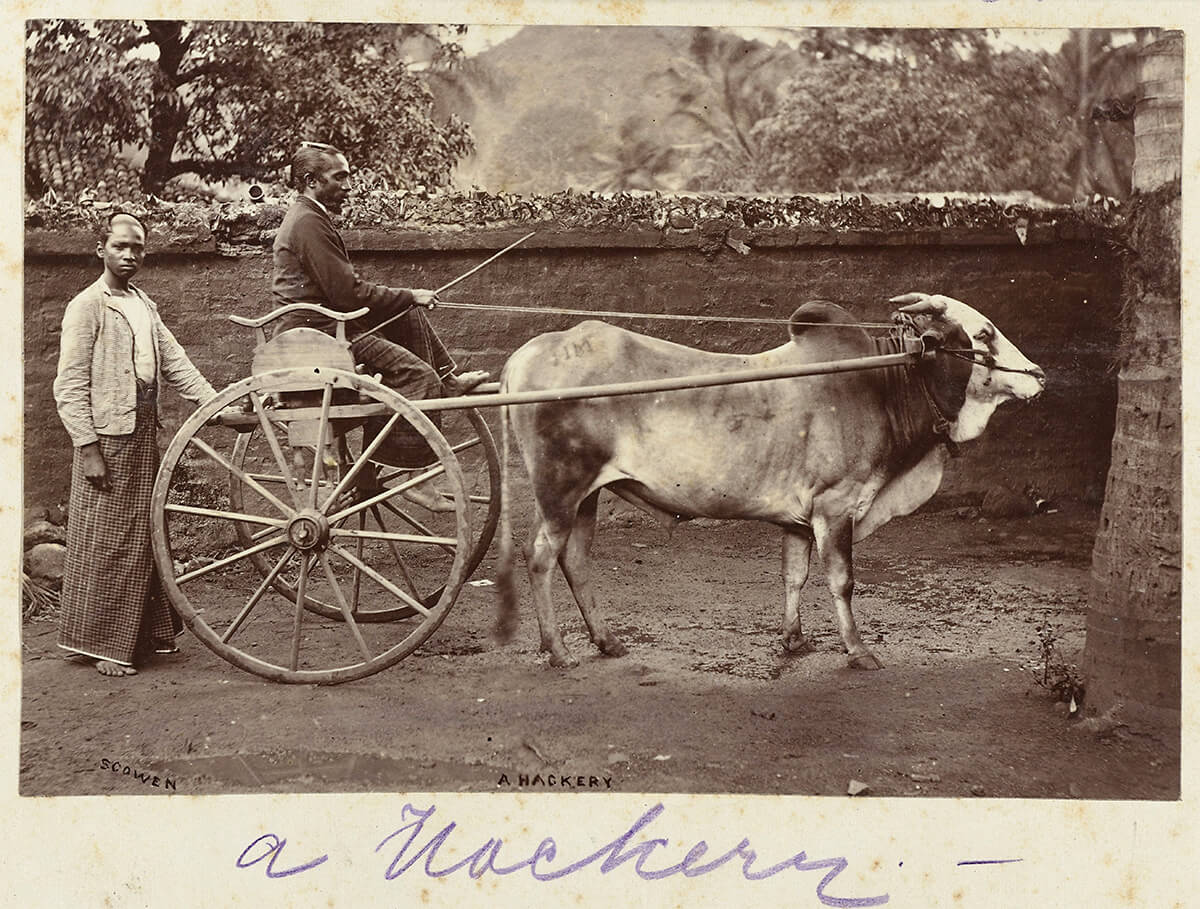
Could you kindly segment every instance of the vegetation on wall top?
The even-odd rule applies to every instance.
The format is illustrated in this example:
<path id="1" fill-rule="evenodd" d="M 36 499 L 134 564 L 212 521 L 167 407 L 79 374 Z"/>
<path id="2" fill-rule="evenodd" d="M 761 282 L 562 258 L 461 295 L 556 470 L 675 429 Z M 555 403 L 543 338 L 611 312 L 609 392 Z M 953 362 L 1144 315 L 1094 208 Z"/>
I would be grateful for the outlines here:
<path id="1" fill-rule="evenodd" d="M 1074 234 L 1112 228 L 1120 219 L 1120 204 L 1100 196 L 1084 206 L 1043 206 L 999 197 L 839 195 L 778 197 L 713 194 L 619 193 L 600 194 L 565 191 L 549 195 L 520 196 L 477 192 L 418 193 L 363 189 L 356 192 L 346 204 L 338 224 L 344 230 L 430 230 L 444 232 L 538 224 L 561 229 L 654 229 L 665 233 L 687 231 L 711 224 L 754 231 L 788 228 L 835 232 L 895 232 L 950 229 L 1019 230 L 1035 225 L 1053 225 Z M 262 203 L 163 202 L 152 196 L 132 206 L 94 200 L 63 200 L 50 195 L 26 204 L 26 229 L 65 230 L 94 227 L 115 210 L 128 210 L 144 218 L 151 229 L 189 236 L 207 232 L 220 240 L 250 242 L 269 239 L 282 218 L 289 198 L 268 198 Z"/>

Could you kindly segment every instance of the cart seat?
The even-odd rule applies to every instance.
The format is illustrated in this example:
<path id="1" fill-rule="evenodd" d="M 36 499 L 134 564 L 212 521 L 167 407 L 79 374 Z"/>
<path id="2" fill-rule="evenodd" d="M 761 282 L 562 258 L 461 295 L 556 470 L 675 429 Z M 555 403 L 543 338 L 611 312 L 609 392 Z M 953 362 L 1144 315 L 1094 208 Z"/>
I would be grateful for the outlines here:
<path id="1" fill-rule="evenodd" d="M 297 327 L 281 332 L 256 350 L 251 364 L 251 373 L 256 374 L 283 369 L 302 368 L 323 369 L 337 369 L 355 372 L 355 363 L 347 342 L 316 329 L 305 327 Z"/>

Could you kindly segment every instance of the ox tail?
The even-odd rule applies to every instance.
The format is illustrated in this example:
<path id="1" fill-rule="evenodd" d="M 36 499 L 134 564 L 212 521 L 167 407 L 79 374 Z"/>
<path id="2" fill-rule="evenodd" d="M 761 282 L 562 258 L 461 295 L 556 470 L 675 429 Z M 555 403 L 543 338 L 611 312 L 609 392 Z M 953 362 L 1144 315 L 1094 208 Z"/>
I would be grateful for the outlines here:
<path id="1" fill-rule="evenodd" d="M 501 644 L 508 642 L 515 632 L 519 621 L 518 609 L 519 599 L 514 580 L 514 564 L 515 560 L 510 507 L 511 500 L 509 479 L 510 457 L 510 432 L 509 405 L 501 405 L 500 410 L 501 436 L 499 537 L 497 554 L 497 584 L 498 600 L 496 624 L 494 630 L 494 638 Z"/>

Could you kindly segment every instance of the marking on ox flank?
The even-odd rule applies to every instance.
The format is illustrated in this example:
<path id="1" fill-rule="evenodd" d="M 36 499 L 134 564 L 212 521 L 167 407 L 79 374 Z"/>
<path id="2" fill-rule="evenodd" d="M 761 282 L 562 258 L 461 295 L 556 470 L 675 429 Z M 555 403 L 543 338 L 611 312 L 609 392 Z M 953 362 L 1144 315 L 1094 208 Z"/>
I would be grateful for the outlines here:
<path id="1" fill-rule="evenodd" d="M 559 348 L 551 352 L 550 361 L 550 366 L 558 366 L 572 359 L 576 359 L 584 354 L 593 352 L 591 339 L 586 337 L 581 341 L 563 345 Z"/>

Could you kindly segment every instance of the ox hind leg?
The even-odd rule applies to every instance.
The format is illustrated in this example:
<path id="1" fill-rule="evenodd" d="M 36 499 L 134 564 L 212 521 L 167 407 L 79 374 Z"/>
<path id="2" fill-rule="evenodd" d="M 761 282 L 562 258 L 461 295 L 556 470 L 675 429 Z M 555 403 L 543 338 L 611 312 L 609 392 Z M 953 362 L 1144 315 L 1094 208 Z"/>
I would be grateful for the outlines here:
<path id="1" fill-rule="evenodd" d="M 862 640 L 851 610 L 851 602 L 854 585 L 852 560 L 853 520 L 847 517 L 839 517 L 832 520 L 814 520 L 814 528 L 818 550 L 824 564 L 830 591 L 833 597 L 840 636 L 848 653 L 848 663 L 851 668 L 868 670 L 881 669 L 883 665 L 872 653 Z"/>
<path id="2" fill-rule="evenodd" d="M 786 527 L 783 531 L 782 552 L 782 564 L 785 589 L 785 606 L 782 627 L 782 642 L 786 653 L 797 653 L 810 649 L 811 645 L 802 632 L 800 614 L 801 592 L 808 578 L 813 537 L 811 530 L 806 527 L 797 529 Z"/>
<path id="3" fill-rule="evenodd" d="M 612 658 L 626 655 L 627 649 L 608 627 L 596 604 L 592 573 L 590 550 L 595 533 L 600 490 L 596 490 L 586 497 L 580 504 L 572 531 L 558 560 L 564 575 L 589 630 L 590 638 L 602 653 Z"/>
<path id="4" fill-rule="evenodd" d="M 550 653 L 549 662 L 552 667 L 574 667 L 578 662 L 566 647 L 556 620 L 551 588 L 554 569 L 571 535 L 574 516 L 559 508 L 553 515 L 545 513 L 535 504 L 535 532 L 525 548 L 526 561 L 540 634 L 540 649 Z"/>

